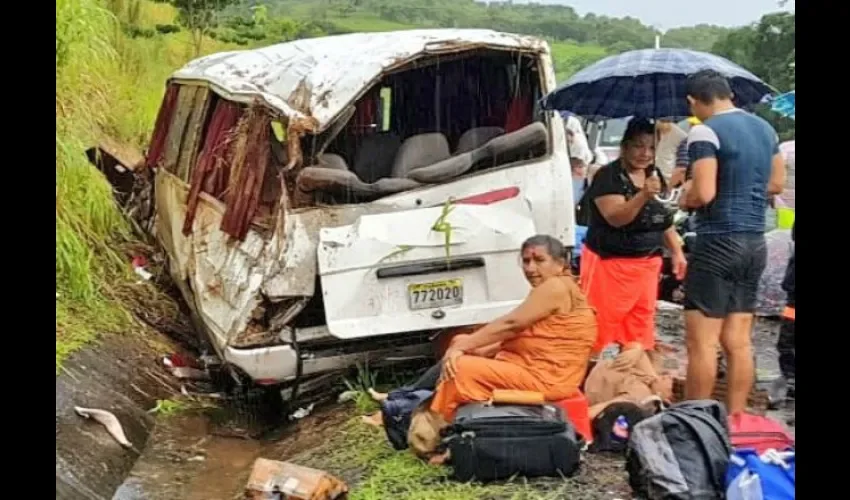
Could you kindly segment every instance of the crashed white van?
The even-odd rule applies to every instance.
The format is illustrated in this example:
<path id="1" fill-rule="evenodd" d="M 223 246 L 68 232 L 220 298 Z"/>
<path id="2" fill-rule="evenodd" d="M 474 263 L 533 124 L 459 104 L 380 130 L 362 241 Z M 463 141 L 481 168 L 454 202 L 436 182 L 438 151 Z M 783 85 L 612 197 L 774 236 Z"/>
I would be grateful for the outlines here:
<path id="1" fill-rule="evenodd" d="M 167 253 L 170 273 L 222 359 L 259 385 L 301 384 L 364 360 L 376 363 L 431 355 L 430 340 L 446 328 L 483 323 L 509 311 L 529 292 L 518 261 L 521 241 L 536 233 L 549 233 L 568 243 L 574 240 L 570 169 L 561 117 L 540 111 L 537 102 L 556 85 L 548 44 L 536 38 L 490 31 L 446 29 L 354 34 L 302 40 L 249 51 L 219 53 L 190 62 L 170 78 L 146 160 L 155 176 L 155 234 Z"/>

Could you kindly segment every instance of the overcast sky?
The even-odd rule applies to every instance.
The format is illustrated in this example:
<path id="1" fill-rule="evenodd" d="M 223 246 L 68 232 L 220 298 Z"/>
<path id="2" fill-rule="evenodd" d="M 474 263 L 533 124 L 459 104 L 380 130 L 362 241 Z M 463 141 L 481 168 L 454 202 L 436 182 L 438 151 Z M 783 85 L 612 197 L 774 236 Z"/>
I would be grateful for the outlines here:
<path id="1" fill-rule="evenodd" d="M 780 8 L 778 0 L 712 0 L 695 2 L 683 0 L 534 0 L 539 3 L 554 3 L 572 6 L 581 16 L 588 12 L 615 17 L 631 16 L 640 20 L 646 25 L 655 26 L 663 30 L 683 26 L 689 26 L 703 23 L 724 26 L 741 26 L 756 21 L 764 14 L 781 10 L 795 11 L 795 0 L 789 0 L 784 8 Z M 528 0 L 514 0 L 514 3 L 528 3 Z"/>

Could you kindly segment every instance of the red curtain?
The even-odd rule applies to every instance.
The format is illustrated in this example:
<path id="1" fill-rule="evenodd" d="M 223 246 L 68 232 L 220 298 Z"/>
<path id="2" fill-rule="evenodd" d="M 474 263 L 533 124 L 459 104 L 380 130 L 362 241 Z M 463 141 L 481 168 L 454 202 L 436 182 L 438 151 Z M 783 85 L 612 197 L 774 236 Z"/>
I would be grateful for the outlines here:
<path id="1" fill-rule="evenodd" d="M 169 84 L 166 89 L 157 117 L 153 133 L 146 160 L 146 166 L 150 169 L 156 168 L 162 156 L 166 139 L 177 101 L 178 92 L 180 87 L 175 84 Z"/>
<path id="2" fill-rule="evenodd" d="M 533 104 L 529 96 L 520 93 L 511 100 L 508 110 L 506 122 L 504 128 L 506 133 L 510 133 L 530 124 L 533 118 L 532 113 Z"/>
<path id="3" fill-rule="evenodd" d="M 233 163 L 241 166 L 238 170 L 237 177 L 229 180 L 229 187 L 225 199 L 227 207 L 220 227 L 223 232 L 240 241 L 244 240 L 259 205 L 261 189 L 270 158 L 270 148 L 269 135 L 271 128 L 271 117 L 267 110 L 259 107 L 253 107 L 248 110 L 245 118 L 246 126 L 243 132 L 240 128 L 240 133 L 245 133 L 245 149 L 239 152 L 240 157 L 233 159 Z"/>
<path id="4" fill-rule="evenodd" d="M 217 198 L 221 199 L 228 184 L 230 171 L 229 158 L 229 151 L 232 141 L 231 132 L 237 124 L 243 112 L 242 106 L 222 99 L 218 99 L 205 134 L 205 139 L 192 173 L 187 201 L 187 211 L 184 222 L 183 232 L 186 236 L 191 232 L 201 191 L 206 192 Z"/>

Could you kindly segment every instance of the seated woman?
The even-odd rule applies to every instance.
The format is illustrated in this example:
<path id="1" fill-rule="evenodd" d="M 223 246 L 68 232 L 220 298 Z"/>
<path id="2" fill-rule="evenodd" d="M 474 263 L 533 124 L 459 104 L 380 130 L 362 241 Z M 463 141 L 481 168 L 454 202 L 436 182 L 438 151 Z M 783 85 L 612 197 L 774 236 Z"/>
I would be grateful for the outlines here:
<path id="1" fill-rule="evenodd" d="M 430 408 L 447 422 L 452 421 L 459 406 L 465 403 L 489 401 L 495 390 L 518 390 L 538 392 L 548 401 L 559 401 L 573 396 L 579 388 L 587 371 L 591 350 L 597 335 L 595 314 L 570 274 L 567 251 L 558 239 L 545 235 L 537 235 L 526 240 L 521 247 L 523 272 L 533 288 L 525 301 L 510 313 L 487 324 L 471 334 L 456 336 L 443 357 L 443 372 Z"/>
<path id="2" fill-rule="evenodd" d="M 649 120 L 636 118 L 629 121 L 622 140 L 620 158 L 600 169 L 586 195 L 589 200 L 589 225 L 580 260 L 580 277 L 582 289 L 598 314 L 599 334 L 593 353 L 598 353 L 614 342 L 621 347 L 637 341 L 648 351 L 655 347 L 655 310 L 662 264 L 663 247 L 667 247 L 671 253 L 674 273 L 679 280 L 684 278 L 686 263 L 679 238 L 673 223 L 673 212 L 654 198 L 664 187 L 664 177 L 654 164 L 655 133 L 654 126 Z"/>

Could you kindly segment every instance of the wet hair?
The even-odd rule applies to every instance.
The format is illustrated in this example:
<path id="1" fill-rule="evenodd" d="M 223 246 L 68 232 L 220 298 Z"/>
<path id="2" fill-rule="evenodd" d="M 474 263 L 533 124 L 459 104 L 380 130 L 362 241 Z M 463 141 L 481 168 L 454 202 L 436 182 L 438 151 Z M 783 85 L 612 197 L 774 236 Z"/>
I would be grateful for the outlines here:
<path id="1" fill-rule="evenodd" d="M 525 240 L 521 246 L 521 251 L 524 251 L 529 248 L 534 247 L 541 247 L 546 249 L 547 253 L 554 258 L 562 260 L 566 263 L 569 263 L 571 255 L 570 249 L 566 247 L 557 239 L 552 236 L 544 234 L 538 234 Z"/>
<path id="2" fill-rule="evenodd" d="M 625 131 L 621 140 L 621 147 L 625 147 L 629 143 L 636 139 L 639 135 L 646 135 L 655 136 L 655 126 L 652 120 L 645 118 L 636 117 L 629 120 Z"/>
<path id="3" fill-rule="evenodd" d="M 688 76 L 685 85 L 686 94 L 700 102 L 705 104 L 709 104 L 718 99 L 731 99 L 733 94 L 728 80 L 720 73 L 714 70 L 702 70 Z"/>

